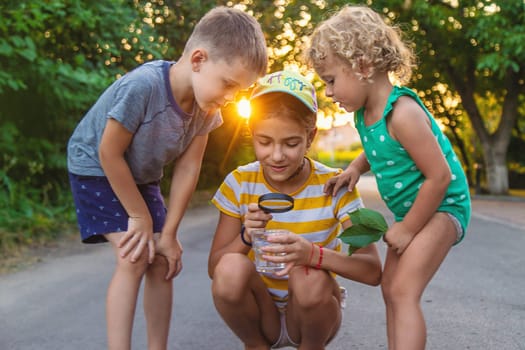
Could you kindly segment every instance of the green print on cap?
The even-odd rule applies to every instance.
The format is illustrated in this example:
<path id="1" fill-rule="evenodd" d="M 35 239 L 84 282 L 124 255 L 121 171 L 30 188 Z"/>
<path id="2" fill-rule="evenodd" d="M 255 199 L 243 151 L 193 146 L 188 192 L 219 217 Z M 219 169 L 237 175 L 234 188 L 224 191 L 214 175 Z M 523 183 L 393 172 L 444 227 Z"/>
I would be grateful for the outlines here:
<path id="1" fill-rule="evenodd" d="M 317 112 L 317 102 L 315 90 L 312 84 L 303 76 L 297 73 L 287 70 L 276 72 L 267 75 L 260 79 L 259 80 L 251 95 L 250 99 L 253 99 L 262 95 L 273 92 L 281 92 L 289 94 L 295 97 L 301 101 L 313 112 Z"/>

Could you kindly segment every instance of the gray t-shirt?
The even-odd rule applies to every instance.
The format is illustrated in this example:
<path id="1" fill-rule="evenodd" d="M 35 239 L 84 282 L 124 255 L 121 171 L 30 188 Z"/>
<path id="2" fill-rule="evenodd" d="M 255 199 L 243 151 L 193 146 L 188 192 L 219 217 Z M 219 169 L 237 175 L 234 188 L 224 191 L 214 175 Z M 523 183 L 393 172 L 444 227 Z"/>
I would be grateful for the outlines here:
<path id="1" fill-rule="evenodd" d="M 222 124 L 222 117 L 219 111 L 209 114 L 203 111 L 196 105 L 192 114 L 183 112 L 173 97 L 169 79 L 169 68 L 174 62 L 158 60 L 146 63 L 129 72 L 109 86 L 83 118 L 74 131 L 68 143 L 68 170 L 74 174 L 88 176 L 105 176 L 98 155 L 100 141 L 108 118 L 113 118 L 134 134 L 132 141 L 125 153 L 125 157 L 137 184 L 143 184 L 157 181 L 162 178 L 164 166 L 178 158 L 186 149 L 196 135 L 205 135 Z"/>

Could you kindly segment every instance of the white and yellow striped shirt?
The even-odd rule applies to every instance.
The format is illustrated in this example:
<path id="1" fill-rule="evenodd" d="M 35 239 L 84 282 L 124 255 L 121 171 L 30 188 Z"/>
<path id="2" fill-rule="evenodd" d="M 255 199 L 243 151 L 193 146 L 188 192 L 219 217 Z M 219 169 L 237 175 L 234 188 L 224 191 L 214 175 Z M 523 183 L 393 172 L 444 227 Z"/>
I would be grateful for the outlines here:
<path id="1" fill-rule="evenodd" d="M 357 190 L 350 192 L 342 190 L 335 196 L 324 194 L 323 187 L 327 180 L 341 172 L 341 170 L 328 167 L 307 157 L 310 163 L 312 171 L 307 181 L 297 191 L 287 194 L 294 198 L 294 205 L 293 210 L 282 213 L 272 213 L 273 219 L 267 223 L 266 229 L 282 228 L 301 235 L 308 240 L 325 248 L 341 251 L 341 242 L 337 237 L 342 230 L 341 223 L 349 219 L 348 213 L 364 206 Z M 225 214 L 242 220 L 247 211 L 249 203 L 257 203 L 260 195 L 271 192 L 278 192 L 267 183 L 264 177 L 260 163 L 256 161 L 239 167 L 228 175 L 215 194 L 212 201 L 219 210 Z M 287 276 L 277 278 L 270 274 L 260 274 L 263 279 L 275 301 L 281 303 L 286 301 L 288 293 Z M 253 261 L 253 254 L 251 250 L 249 256 Z"/>

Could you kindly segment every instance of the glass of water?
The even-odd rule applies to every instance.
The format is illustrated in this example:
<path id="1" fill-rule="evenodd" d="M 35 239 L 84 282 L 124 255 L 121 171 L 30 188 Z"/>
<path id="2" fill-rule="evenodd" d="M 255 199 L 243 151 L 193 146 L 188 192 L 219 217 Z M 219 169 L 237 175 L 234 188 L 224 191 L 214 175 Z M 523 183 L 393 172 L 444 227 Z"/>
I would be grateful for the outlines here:
<path id="1" fill-rule="evenodd" d="M 260 249 L 263 247 L 269 245 L 278 245 L 281 243 L 269 242 L 267 241 L 267 237 L 273 235 L 281 235 L 290 234 L 290 231 L 283 229 L 274 229 L 270 230 L 262 229 L 255 229 L 251 231 L 252 243 L 252 247 L 254 251 L 255 259 L 255 265 L 258 272 L 268 273 L 272 273 L 277 272 L 285 268 L 286 263 L 277 263 L 265 260 L 263 257 L 263 254 L 268 255 L 277 255 L 281 256 L 286 254 L 284 253 L 275 253 L 265 252 Z"/>

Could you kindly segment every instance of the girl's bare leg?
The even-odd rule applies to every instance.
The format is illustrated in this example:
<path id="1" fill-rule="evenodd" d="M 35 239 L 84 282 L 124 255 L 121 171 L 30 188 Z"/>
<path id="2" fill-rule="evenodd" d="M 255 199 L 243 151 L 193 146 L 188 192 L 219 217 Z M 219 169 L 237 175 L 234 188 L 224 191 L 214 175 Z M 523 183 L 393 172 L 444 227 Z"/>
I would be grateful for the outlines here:
<path id="1" fill-rule="evenodd" d="M 327 344 L 336 334 L 341 324 L 340 293 L 338 284 L 326 271 L 322 270 L 309 269 L 308 275 L 303 266 L 292 269 L 289 276 L 289 300 L 287 308 L 286 319 L 287 327 L 290 338 L 295 342 L 300 343 L 299 349 L 303 350 L 314 349 L 324 349 Z"/>
<path id="2" fill-rule="evenodd" d="M 212 284 L 212 293 L 215 305 L 220 315 L 226 323 L 245 345 L 245 349 L 268 349 L 278 338 L 280 334 L 280 319 L 279 312 L 259 275 L 256 271 L 253 263 L 243 254 L 230 253 L 223 256 L 215 268 Z"/>
<path id="3" fill-rule="evenodd" d="M 391 280 L 397 267 L 399 261 L 399 257 L 397 253 L 390 249 L 387 250 L 387 251 L 382 278 L 382 291 L 385 304 L 386 312 L 387 339 L 388 343 L 388 349 L 392 350 L 395 349 L 394 344 L 395 335 L 394 322 L 393 307 L 389 297 L 386 294 L 388 287 L 392 284 Z"/>
<path id="4" fill-rule="evenodd" d="M 384 269 L 382 286 L 387 310 L 391 307 L 391 316 L 388 321 L 393 320 L 393 329 L 389 324 L 389 331 L 393 330 L 394 341 L 392 350 L 421 350 L 425 348 L 426 340 L 426 326 L 420 303 L 421 297 L 426 287 L 443 261 L 456 239 L 455 227 L 446 213 L 436 213 L 429 222 L 414 238 L 403 254 L 398 257 L 397 267 Z M 389 249 L 387 253 L 387 261 L 395 261 L 395 257 L 390 255 L 397 253 Z M 389 339 L 389 347 L 393 343 Z"/>

